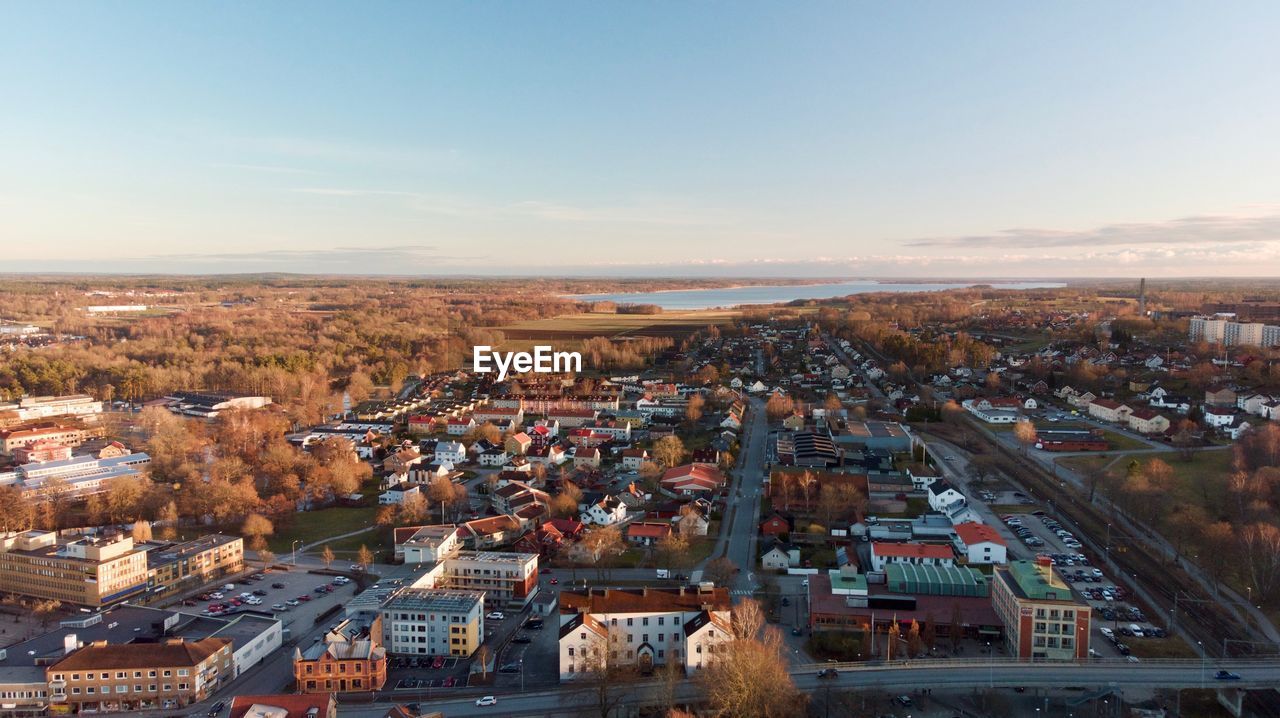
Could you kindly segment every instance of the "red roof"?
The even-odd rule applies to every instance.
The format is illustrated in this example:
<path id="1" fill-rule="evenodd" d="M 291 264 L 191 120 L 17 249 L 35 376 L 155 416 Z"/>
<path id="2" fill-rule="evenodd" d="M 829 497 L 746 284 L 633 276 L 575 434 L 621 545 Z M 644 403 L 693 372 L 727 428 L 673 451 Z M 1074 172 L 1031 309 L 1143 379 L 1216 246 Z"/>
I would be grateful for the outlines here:
<path id="1" fill-rule="evenodd" d="M 689 464 L 669 469 L 662 475 L 661 484 L 679 487 L 691 485 L 710 490 L 720 486 L 724 481 L 724 475 L 715 467 L 704 464 Z"/>
<path id="2" fill-rule="evenodd" d="M 235 696 L 231 702 L 230 718 L 242 718 L 253 705 L 260 705 L 281 708 L 287 711 L 287 718 L 305 718 L 310 709 L 315 708 L 321 718 L 329 715 L 333 706 L 333 696 L 329 694 L 273 694 L 275 695 Z"/>
<path id="3" fill-rule="evenodd" d="M 627 537 L 641 537 L 662 538 L 672 533 L 671 524 L 663 523 L 637 522 L 628 525 L 626 531 Z"/>
<path id="4" fill-rule="evenodd" d="M 932 544 L 904 543 L 888 543 L 876 542 L 871 545 L 873 554 L 880 557 L 949 559 L 954 557 L 954 552 L 949 546 Z"/>
<path id="5" fill-rule="evenodd" d="M 988 525 L 975 522 L 964 522 L 953 527 L 957 535 L 965 545 L 970 546 L 984 542 L 996 543 L 1002 546 L 1007 546 L 1005 541 L 994 528 Z"/>

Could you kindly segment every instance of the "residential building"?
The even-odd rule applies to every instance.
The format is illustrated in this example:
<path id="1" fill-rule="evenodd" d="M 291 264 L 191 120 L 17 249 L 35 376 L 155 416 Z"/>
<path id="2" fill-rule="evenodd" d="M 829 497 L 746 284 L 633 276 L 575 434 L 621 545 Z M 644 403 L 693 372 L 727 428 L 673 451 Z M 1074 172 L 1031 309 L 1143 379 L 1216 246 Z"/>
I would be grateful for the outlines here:
<path id="1" fill-rule="evenodd" d="M 797 546 L 777 539 L 769 539 L 762 544 L 761 563 L 762 568 L 774 570 L 785 570 L 790 567 L 800 566 L 800 551 Z"/>
<path id="2" fill-rule="evenodd" d="M 458 528 L 455 524 L 412 527 L 403 527 L 394 529 L 394 557 L 407 563 L 434 563 L 454 554 L 462 549 L 462 543 L 459 537 Z"/>
<path id="3" fill-rule="evenodd" d="M 1232 313 L 1220 313 L 1212 316 L 1202 316 L 1192 317 L 1189 321 L 1189 337 L 1192 342 L 1199 341 L 1227 346 L 1232 345 L 1242 345 L 1268 347 L 1280 344 L 1280 326 L 1268 325 L 1261 322 L 1237 322 L 1238 316 Z"/>
<path id="4" fill-rule="evenodd" d="M 575 451 L 573 463 L 575 468 L 600 468 L 602 456 L 599 448 L 594 447 L 586 448 L 580 447 Z"/>
<path id="5" fill-rule="evenodd" d="M 627 449 L 622 452 L 622 465 L 623 469 L 631 471 L 637 471 L 644 462 L 649 461 L 649 455 L 646 449 Z"/>
<path id="6" fill-rule="evenodd" d="M 993 526 L 975 522 L 963 522 L 954 527 L 956 538 L 954 543 L 956 551 L 970 564 L 1007 564 L 1007 542 Z"/>
<path id="7" fill-rule="evenodd" d="M 599 665 L 633 666 L 644 673 L 657 666 L 673 663 L 687 673 L 698 671 L 710 664 L 733 638 L 730 622 L 730 598 L 728 588 L 700 587 L 669 589 L 591 589 L 587 591 L 562 591 L 560 595 L 559 643 L 561 680 L 570 680 L 586 674 Z"/>
<path id="8" fill-rule="evenodd" d="M 411 586 L 415 588 L 434 588 L 483 593 L 486 602 L 490 606 L 523 609 L 538 592 L 538 555 L 534 553 L 487 551 L 459 551 L 446 557 L 436 567 L 420 576 Z"/>
<path id="9" fill-rule="evenodd" d="M 907 476 L 911 481 L 913 486 L 916 490 L 923 490 L 936 481 L 942 478 L 939 472 L 934 468 L 923 463 L 917 462 L 912 462 L 906 466 L 905 472 Z"/>
<path id="10" fill-rule="evenodd" d="M 958 502 L 965 502 L 965 497 L 944 479 L 931 483 L 927 488 L 928 497 L 930 508 L 941 513 L 950 513 L 950 507 Z"/>
<path id="11" fill-rule="evenodd" d="M 509 515 L 500 515 L 467 521 L 460 526 L 458 535 L 467 547 L 477 550 L 481 550 L 500 546 L 512 543 L 526 532 L 526 528 L 519 518 Z"/>
<path id="12" fill-rule="evenodd" d="M 1128 418 L 1128 422 L 1130 429 L 1143 434 L 1161 434 L 1169 430 L 1170 422 L 1166 417 L 1149 408 L 1137 408 L 1132 411 Z"/>
<path id="13" fill-rule="evenodd" d="M 627 516 L 627 507 L 621 500 L 614 496 L 605 496 L 582 507 L 579 519 L 583 524 L 604 526 L 613 525 L 625 521 Z"/>
<path id="14" fill-rule="evenodd" d="M 515 456 L 525 455 L 532 446 L 532 439 L 526 432 L 518 432 L 507 437 L 504 442 L 504 446 L 508 454 Z"/>
<path id="15" fill-rule="evenodd" d="M 634 545 L 648 547 L 656 546 L 660 542 L 673 534 L 673 528 L 671 523 L 663 522 L 649 522 L 637 521 L 627 525 L 624 530 L 624 539 Z"/>
<path id="16" fill-rule="evenodd" d="M 346 619 L 325 634 L 322 640 L 304 648 L 295 647 L 293 661 L 295 683 L 299 692 L 324 694 L 378 691 L 384 686 L 387 676 L 387 652 L 383 644 L 383 616 L 379 614 Z"/>
<path id="17" fill-rule="evenodd" d="M 992 582 L 991 601 L 1005 628 L 1005 641 L 1011 655 L 1022 659 L 1083 660 L 1088 658 L 1091 612 L 1090 606 L 1071 587 L 1054 567 L 1048 557 L 1042 556 L 1033 561 L 1014 561 L 1005 566 L 996 566 Z"/>
<path id="18" fill-rule="evenodd" d="M 724 484 L 725 478 L 722 472 L 718 468 L 702 464 L 688 464 L 668 469 L 660 478 L 660 487 L 669 493 L 677 495 L 702 495 L 714 493 Z"/>
<path id="19" fill-rule="evenodd" d="M 14 464 L 40 463 L 54 461 L 69 460 L 72 456 L 72 448 L 53 441 L 41 440 L 30 445 L 16 448 L 12 453 Z"/>
<path id="20" fill-rule="evenodd" d="M 478 649 L 483 639 L 483 615 L 485 595 L 483 591 L 448 590 L 423 588 L 408 588 L 398 592 L 379 608 L 389 652 L 394 655 L 430 655 L 468 657 Z"/>
<path id="21" fill-rule="evenodd" d="M 98 641 L 76 650 L 47 668 L 50 702 L 55 712 L 60 709 L 73 712 L 120 712 L 185 707 L 208 697 L 233 676 L 232 641 L 226 638 L 208 638 L 194 642 L 178 638 L 155 643 L 133 643 L 111 644 L 105 641 Z"/>
<path id="22" fill-rule="evenodd" d="M 447 441 L 441 441 L 436 444 L 435 451 L 435 461 L 441 463 L 448 463 L 456 466 L 465 462 L 467 458 L 466 447 L 459 442 Z"/>
<path id="23" fill-rule="evenodd" d="M 1205 389 L 1204 402 L 1206 406 L 1218 408 L 1234 408 L 1237 403 L 1237 393 L 1229 387 L 1223 386 L 1216 386 Z"/>
<path id="24" fill-rule="evenodd" d="M 1117 423 L 1123 422 L 1127 424 L 1128 416 L 1134 411 L 1125 404 L 1109 399 L 1096 399 L 1087 407 L 1090 415 L 1102 421 Z"/>

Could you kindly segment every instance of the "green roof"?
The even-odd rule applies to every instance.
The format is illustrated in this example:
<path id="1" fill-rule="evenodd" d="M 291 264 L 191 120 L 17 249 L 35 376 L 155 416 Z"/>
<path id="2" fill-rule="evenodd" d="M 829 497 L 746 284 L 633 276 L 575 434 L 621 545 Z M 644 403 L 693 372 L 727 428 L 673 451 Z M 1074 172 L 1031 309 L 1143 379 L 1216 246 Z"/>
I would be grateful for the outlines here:
<path id="1" fill-rule="evenodd" d="M 1071 587 L 1060 579 L 1051 566 L 1045 568 L 1044 572 L 1034 561 L 1027 560 L 1011 561 L 1008 566 L 1009 575 L 1027 598 L 1038 600 L 1069 600 L 1073 597 Z"/>
<path id="2" fill-rule="evenodd" d="M 887 586 L 891 592 L 927 595 L 981 597 L 989 596 L 989 579 L 985 574 L 973 568 L 958 566 L 903 564 L 890 563 L 886 565 L 885 570 Z"/>

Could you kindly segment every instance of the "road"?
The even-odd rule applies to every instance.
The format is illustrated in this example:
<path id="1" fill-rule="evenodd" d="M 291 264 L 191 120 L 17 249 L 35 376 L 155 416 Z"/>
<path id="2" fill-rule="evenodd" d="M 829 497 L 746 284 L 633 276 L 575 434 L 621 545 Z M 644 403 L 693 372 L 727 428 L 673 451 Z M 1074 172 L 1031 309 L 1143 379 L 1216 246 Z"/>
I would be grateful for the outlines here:
<path id="1" fill-rule="evenodd" d="M 758 586 L 755 574 L 755 560 L 757 549 L 757 532 L 763 487 L 763 479 L 766 463 L 765 453 L 768 440 L 768 429 L 763 400 L 751 396 L 741 446 L 736 480 L 731 491 L 728 507 L 713 556 L 726 556 L 742 570 L 730 588 L 737 595 L 750 595 Z"/>
<path id="2" fill-rule="evenodd" d="M 1131 689 L 1218 687 L 1247 688 L 1270 688 L 1280 681 L 1280 661 L 1219 663 L 1184 660 L 1131 664 L 1124 661 L 1108 660 L 1077 664 L 1045 663 L 1032 664 L 998 660 L 947 661 L 920 661 L 889 666 L 838 665 L 839 675 L 833 679 L 818 679 L 818 666 L 801 666 L 791 672 L 797 688 L 808 693 L 827 686 L 845 690 L 902 688 L 969 689 L 982 686 L 997 688 L 1021 687 L 1026 688 L 1108 687 Z M 590 710 L 597 705 L 593 688 L 567 685 L 559 689 L 518 694 L 498 694 L 498 705 L 490 707 L 475 706 L 475 699 L 484 693 L 473 692 L 464 698 L 419 703 L 423 710 L 438 710 L 451 717 L 474 716 L 530 716 L 563 715 Z M 640 706 L 661 701 L 661 684 L 653 680 L 632 685 L 621 702 L 621 706 Z M 364 704 L 356 703 L 344 704 L 339 711 L 344 717 L 381 718 L 390 704 Z M 675 691 L 679 701 L 694 701 L 705 693 L 694 681 L 683 681 Z M 1212 675 L 1221 668 L 1241 675 L 1240 681 L 1215 681 Z"/>

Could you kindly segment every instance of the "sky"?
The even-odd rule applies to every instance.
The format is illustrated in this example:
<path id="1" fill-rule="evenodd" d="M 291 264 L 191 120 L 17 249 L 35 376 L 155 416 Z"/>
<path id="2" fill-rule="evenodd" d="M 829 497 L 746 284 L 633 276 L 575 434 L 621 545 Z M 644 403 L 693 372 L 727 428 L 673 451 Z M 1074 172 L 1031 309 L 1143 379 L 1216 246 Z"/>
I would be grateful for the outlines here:
<path id="1" fill-rule="evenodd" d="M 277 272 L 436 275 L 898 277 L 1280 276 L 1280 2 L 657 2 L 7 2 L 0 5 L 0 272 Z"/>

